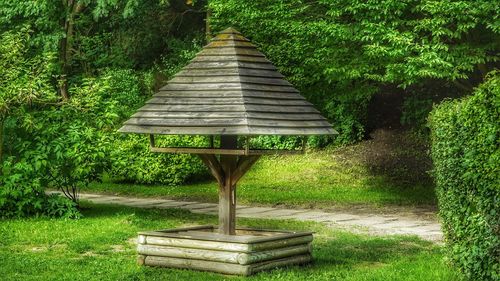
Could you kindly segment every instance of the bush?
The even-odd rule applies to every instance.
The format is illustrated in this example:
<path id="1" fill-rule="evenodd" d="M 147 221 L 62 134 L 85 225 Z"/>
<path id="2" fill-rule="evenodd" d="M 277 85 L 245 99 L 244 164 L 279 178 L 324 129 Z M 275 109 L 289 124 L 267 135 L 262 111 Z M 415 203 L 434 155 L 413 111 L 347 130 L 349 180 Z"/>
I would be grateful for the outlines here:
<path id="1" fill-rule="evenodd" d="M 149 147 L 149 141 L 146 136 L 136 135 L 122 135 L 117 137 L 114 143 L 114 148 L 111 155 L 113 162 L 110 172 L 110 176 L 114 179 L 129 182 L 150 184 L 153 183 L 159 183 L 171 185 L 178 185 L 183 183 L 190 179 L 198 177 L 206 174 L 206 170 L 201 162 L 196 156 L 187 154 L 176 154 L 154 153 L 150 152 Z M 202 137 L 189 137 L 169 136 L 167 137 L 156 137 L 156 144 L 159 146 L 187 146 L 208 146 L 207 139 Z"/>
<path id="2" fill-rule="evenodd" d="M 32 56 L 30 52 L 29 44 L 32 40 L 30 28 L 26 25 L 4 32 L 0 34 L 0 199 L 0 217 L 3 218 L 45 215 L 53 217 L 69 217 L 74 218 L 80 216 L 75 203 L 56 195 L 49 196 L 45 194 L 45 188 L 48 183 L 49 167 L 55 168 L 54 163 L 50 163 L 48 149 L 43 143 L 37 142 L 36 137 L 40 137 L 40 132 L 50 131 L 39 119 L 36 123 L 28 112 L 42 103 L 52 104 L 56 102 L 56 93 L 51 85 L 55 67 L 55 55 L 49 52 Z M 38 131 L 29 129 L 37 126 L 43 130 Z M 2 152 L 4 143 L 6 154 Z M 58 132 L 61 136 L 65 133 Z M 57 132 L 57 128 L 51 132 Z"/>
<path id="3" fill-rule="evenodd" d="M 5 218 L 35 216 L 43 215 L 51 217 L 79 218 L 80 214 L 76 207 L 75 203 L 65 198 L 58 195 L 46 195 L 45 192 L 46 181 L 40 175 L 40 166 L 24 161 L 13 163 L 13 157 L 4 161 L 0 178 L 0 218 Z"/>
<path id="4" fill-rule="evenodd" d="M 471 280 L 499 280 L 500 276 L 500 92 L 500 72 L 495 72 L 490 75 L 488 80 L 476 89 L 473 96 L 455 101 L 446 101 L 434 109 L 430 116 L 430 120 L 432 144 L 432 156 L 435 166 L 434 170 L 441 216 L 449 255 L 451 260 L 465 277 Z"/>
<path id="5" fill-rule="evenodd" d="M 151 74 L 147 73 L 142 77 L 137 73 L 130 70 L 106 70 L 94 83 L 98 84 L 92 88 L 104 89 L 101 94 L 100 103 L 105 105 L 97 112 L 107 112 L 107 114 L 100 117 L 103 121 L 111 119 L 107 116 L 116 117 L 109 127 L 103 128 L 104 133 L 111 139 L 106 145 L 109 152 L 110 166 L 108 172 L 112 179 L 128 182 L 147 184 L 158 183 L 173 185 L 181 184 L 194 177 L 204 174 L 206 171 L 196 156 L 181 154 L 165 154 L 153 153 L 149 151 L 149 141 L 147 137 L 138 135 L 126 135 L 116 132 L 116 128 L 121 126 L 122 121 L 128 119 L 143 102 L 149 97 L 145 93 L 149 94 L 155 81 L 150 81 Z M 193 56 L 197 45 L 193 43 L 189 44 L 181 41 L 175 43 L 185 47 L 190 51 L 178 56 L 179 61 L 164 61 L 162 67 L 164 76 L 172 75 L 171 70 L 179 68 L 178 64 L 183 63 Z M 157 139 L 158 145 L 169 146 L 196 146 L 207 142 L 205 138 L 161 137 Z M 174 50 L 181 52 L 180 47 Z"/>

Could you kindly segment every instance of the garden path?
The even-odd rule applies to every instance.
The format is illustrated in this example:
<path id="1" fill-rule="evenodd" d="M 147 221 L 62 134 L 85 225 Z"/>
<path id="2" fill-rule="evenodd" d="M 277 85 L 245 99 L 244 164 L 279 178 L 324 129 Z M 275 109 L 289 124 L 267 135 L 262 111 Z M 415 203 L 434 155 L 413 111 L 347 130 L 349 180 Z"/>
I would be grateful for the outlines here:
<path id="1" fill-rule="evenodd" d="M 236 212 L 237 217 L 248 218 L 283 219 L 293 219 L 301 221 L 311 221 L 325 224 L 330 227 L 342 228 L 350 231 L 375 235 L 415 235 L 428 241 L 441 242 L 443 237 L 440 225 L 434 211 L 423 208 L 401 209 L 384 210 L 376 212 L 372 210 L 357 207 L 346 209 L 332 209 L 328 210 L 310 209 L 292 209 L 272 207 L 262 207 L 239 205 Z M 218 209 L 217 204 L 164 199 L 142 198 L 82 193 L 81 198 L 97 204 L 115 204 L 141 208 L 179 208 L 188 210 L 194 213 L 217 215 Z"/>

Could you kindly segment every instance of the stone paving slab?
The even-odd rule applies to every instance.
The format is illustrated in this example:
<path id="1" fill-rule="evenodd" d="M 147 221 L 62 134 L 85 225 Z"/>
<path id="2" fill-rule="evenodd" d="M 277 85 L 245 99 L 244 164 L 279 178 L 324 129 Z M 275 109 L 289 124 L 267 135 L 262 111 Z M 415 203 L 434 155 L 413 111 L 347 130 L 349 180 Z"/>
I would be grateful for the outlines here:
<path id="1" fill-rule="evenodd" d="M 218 206 L 216 207 L 207 208 L 201 209 L 197 209 L 189 210 L 193 213 L 204 214 L 217 215 L 218 213 Z"/>
<path id="2" fill-rule="evenodd" d="M 337 223 L 341 223 L 347 225 L 369 226 L 374 226 L 372 227 L 380 226 L 380 228 L 384 228 L 384 224 L 385 225 L 390 223 L 388 219 L 380 216 L 369 216 L 371 217 L 367 217 L 350 220 L 344 220 L 336 221 Z"/>
<path id="3" fill-rule="evenodd" d="M 429 222 L 426 223 L 425 221 L 415 221 L 401 220 L 397 220 L 395 221 L 385 222 L 383 223 L 374 225 L 374 227 L 387 228 L 403 228 L 403 227 L 407 228 L 418 227 L 428 224 Z"/>
<path id="4" fill-rule="evenodd" d="M 237 208 L 236 213 L 236 215 L 239 216 L 256 217 L 254 216 L 268 211 L 276 210 L 276 208 L 264 207 L 251 207 L 249 208 L 242 209 L 238 210 Z"/>
<path id="5" fill-rule="evenodd" d="M 113 203 L 130 206 L 136 206 L 138 207 L 143 206 L 148 204 L 148 202 L 143 200 L 139 200 L 131 199 L 127 200 L 119 199 L 121 200 L 116 200 L 112 201 Z M 93 200 L 92 198 L 91 200 Z"/>
<path id="6" fill-rule="evenodd" d="M 196 204 L 192 204 L 181 206 L 178 208 L 191 210 L 202 209 L 217 207 L 219 206 L 217 204 L 209 203 L 194 203 Z"/>
<path id="7" fill-rule="evenodd" d="M 80 194 L 80 197 L 83 198 L 98 198 L 102 197 L 102 196 L 95 194 Z"/>
<path id="8" fill-rule="evenodd" d="M 376 235 L 416 235 L 423 239 L 438 242 L 442 241 L 443 236 L 439 222 L 427 218 L 425 219 L 405 214 L 368 214 L 365 212 L 337 212 L 308 209 L 291 209 L 267 207 L 255 207 L 240 205 L 236 208 L 236 213 L 237 217 L 275 219 L 293 219 L 303 221 L 313 221 L 323 223 L 330 227 L 342 228 L 348 230 Z M 155 199 L 123 197 L 107 195 L 89 194 L 80 194 L 80 198 L 99 204 L 114 204 L 144 208 L 182 208 L 198 214 L 217 215 L 218 211 L 218 205 L 213 203 L 191 202 L 166 199 Z"/>
<path id="9" fill-rule="evenodd" d="M 173 201 L 171 202 L 167 202 L 160 204 L 156 204 L 157 208 L 178 208 L 182 206 L 191 205 L 189 204 L 194 204 L 194 202 L 189 202 L 177 201 Z"/>
<path id="10" fill-rule="evenodd" d="M 120 200 L 120 198 L 88 198 L 87 200 L 94 203 L 99 203 L 103 204 L 110 203 L 115 203 L 119 202 L 123 204 L 124 204 L 124 201 Z"/>
<path id="11" fill-rule="evenodd" d="M 302 210 L 297 213 L 292 214 L 288 215 L 282 216 L 282 218 L 287 219 L 295 219 L 305 221 L 320 221 L 325 218 L 329 217 L 331 214 L 320 211 Z"/>
<path id="12" fill-rule="evenodd" d="M 274 217 L 285 218 L 283 217 L 295 218 L 294 215 L 294 214 L 302 212 L 300 211 L 293 210 L 287 209 L 274 209 L 272 210 L 267 211 L 260 213 L 256 213 L 260 216 L 269 217 Z"/>
<path id="13" fill-rule="evenodd" d="M 125 205 L 133 207 L 150 208 L 155 208 L 157 205 L 162 204 L 163 204 L 163 202 L 157 203 L 159 202 L 150 202 L 139 201 L 135 202 L 124 202 L 124 206 Z"/>
<path id="14" fill-rule="evenodd" d="M 329 213 L 329 215 L 318 219 L 319 222 L 330 222 L 347 224 L 351 221 L 359 220 L 363 218 L 362 216 L 353 214 L 335 213 Z"/>

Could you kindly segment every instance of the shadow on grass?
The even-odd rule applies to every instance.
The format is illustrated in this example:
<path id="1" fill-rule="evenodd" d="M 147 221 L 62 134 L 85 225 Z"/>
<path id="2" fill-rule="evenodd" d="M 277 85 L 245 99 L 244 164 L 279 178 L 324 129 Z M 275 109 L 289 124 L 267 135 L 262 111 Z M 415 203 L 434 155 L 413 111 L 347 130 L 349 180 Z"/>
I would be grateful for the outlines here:
<path id="1" fill-rule="evenodd" d="M 78 220 L 71 220 L 38 218 L 23 220 L 0 221 L 2 241 L 9 241 L 0 248 L 0 260 L 4 261 L 0 270 L 1 277 L 7 276 L 6 280 L 199 280 L 207 281 L 216 280 L 355 280 L 452 280 L 450 271 L 443 263 L 439 247 L 413 237 L 373 237 L 334 230 L 317 223 L 286 220 L 240 219 L 238 225 L 259 228 L 315 231 L 315 239 L 313 244 L 315 261 L 311 265 L 283 268 L 261 273 L 249 278 L 231 277 L 218 274 L 185 270 L 143 267 L 137 265 L 134 239 L 138 231 L 174 228 L 186 225 L 216 224 L 216 217 L 196 214 L 177 209 L 147 209 L 133 208 L 114 205 L 96 205 L 84 203 L 87 208 L 83 213 L 84 217 Z"/>
<path id="2" fill-rule="evenodd" d="M 133 217 L 133 222 L 137 223 L 144 222 L 143 224 L 146 225 L 149 223 L 167 220 L 186 221 L 186 223 L 190 221 L 204 221 L 207 223 L 215 223 L 217 217 L 200 214 L 194 214 L 187 210 L 178 208 L 164 209 L 150 208 L 146 209 L 138 207 L 127 207 L 114 204 L 95 204 L 88 201 L 82 201 L 82 206 L 84 206 L 84 210 L 82 212 L 84 218 L 106 218 L 118 215 Z"/>
<path id="3" fill-rule="evenodd" d="M 415 255 L 429 250 L 435 247 L 430 242 L 426 242 L 413 237 L 400 237 L 386 238 L 362 236 L 343 233 L 337 233 L 333 239 L 317 239 L 315 244 L 316 260 L 315 265 L 320 267 L 334 265 L 353 266 L 371 264 L 386 264 L 398 257 Z"/>
<path id="4" fill-rule="evenodd" d="M 428 251 L 438 249 L 433 243 L 409 236 L 393 236 L 381 237 L 352 234 L 348 232 L 335 230 L 314 222 L 302 222 L 294 220 L 272 220 L 264 219 L 238 219 L 238 226 L 266 229 L 273 229 L 307 231 L 315 232 L 314 250 L 316 259 L 313 267 L 320 267 L 334 265 L 355 265 L 359 263 L 384 263 L 396 257 L 409 256 Z M 149 230 L 163 221 L 170 222 L 165 225 L 196 225 L 217 224 L 217 218 L 213 216 L 192 213 L 186 210 L 178 209 L 146 209 L 123 207 L 115 205 L 97 205 L 87 204 L 88 208 L 84 213 L 84 218 L 95 219 L 113 217 L 117 215 L 130 217 L 129 221 L 140 230 Z"/>

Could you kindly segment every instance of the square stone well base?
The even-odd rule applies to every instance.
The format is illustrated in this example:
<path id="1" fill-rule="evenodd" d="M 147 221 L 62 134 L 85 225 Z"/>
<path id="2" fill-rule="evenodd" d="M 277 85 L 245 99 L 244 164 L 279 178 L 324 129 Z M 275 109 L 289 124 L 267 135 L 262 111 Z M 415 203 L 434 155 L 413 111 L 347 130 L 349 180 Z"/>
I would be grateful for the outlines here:
<path id="1" fill-rule="evenodd" d="M 236 235 L 229 235 L 219 234 L 215 226 L 199 226 L 195 227 L 166 230 L 140 232 L 138 239 L 138 264 L 143 265 L 190 269 L 238 275 L 251 275 L 257 272 L 277 267 L 307 263 L 312 260 L 311 251 L 311 243 L 313 239 L 312 232 L 301 232 L 266 230 L 243 228 L 237 228 Z"/>

